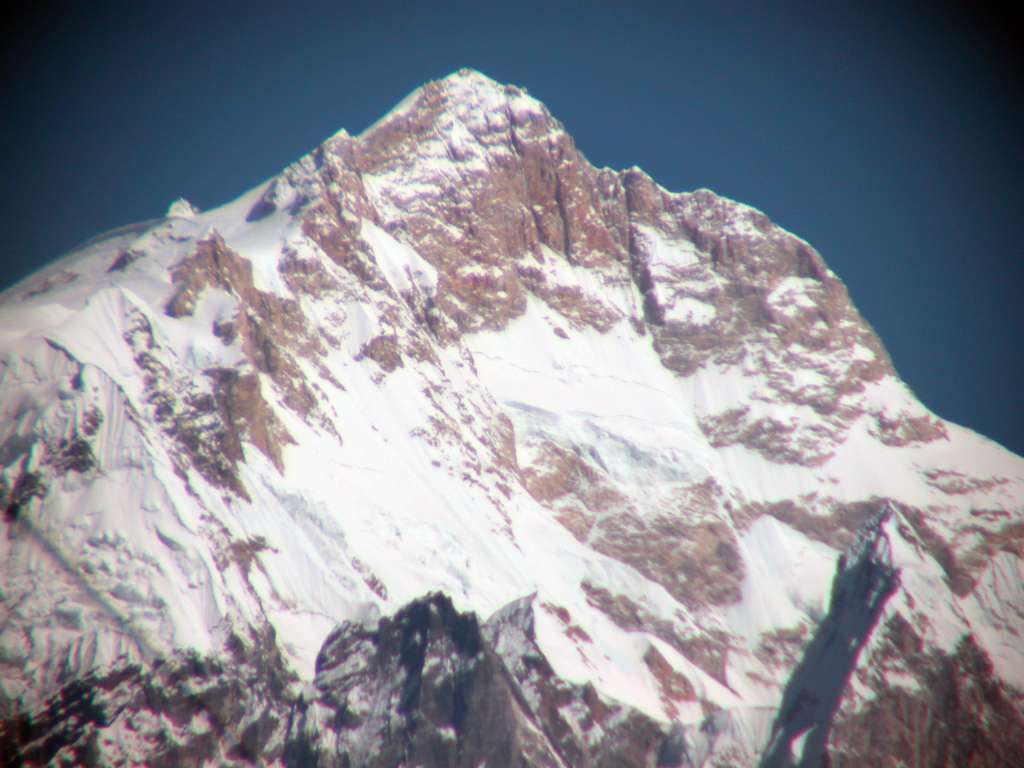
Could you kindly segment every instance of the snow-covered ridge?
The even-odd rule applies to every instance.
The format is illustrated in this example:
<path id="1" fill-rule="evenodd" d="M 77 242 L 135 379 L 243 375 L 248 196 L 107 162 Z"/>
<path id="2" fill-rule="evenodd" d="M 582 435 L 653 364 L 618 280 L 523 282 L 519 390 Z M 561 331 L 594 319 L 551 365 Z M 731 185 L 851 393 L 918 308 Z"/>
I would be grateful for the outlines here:
<path id="1" fill-rule="evenodd" d="M 521 91 L 466 70 L 421 88 L 357 138 L 341 132 L 274 178 L 220 208 L 199 212 L 177 201 L 166 218 L 109 233 L 17 285 L 0 297 L 0 562 L 0 662 L 3 706 L 32 705 L 60 682 L 117 659 L 162 657 L 184 648 L 220 655 L 234 636 L 270 637 L 298 678 L 310 680 L 324 639 L 338 624 L 391 615 L 408 601 L 437 590 L 484 618 L 527 595 L 535 641 L 558 677 L 676 731 L 690 752 L 752 766 L 766 747 L 788 684 L 828 614 L 837 560 L 882 511 L 898 587 L 878 607 L 839 708 L 850 736 L 895 686 L 927 707 L 928 675 L 953 663 L 969 636 L 1016 707 L 1023 687 L 1024 461 L 983 438 L 932 415 L 896 377 L 882 346 L 818 253 L 753 210 L 705 191 L 671 194 L 637 170 L 594 169 L 546 109 Z M 914 639 L 930 664 L 875 673 L 896 631 Z"/>

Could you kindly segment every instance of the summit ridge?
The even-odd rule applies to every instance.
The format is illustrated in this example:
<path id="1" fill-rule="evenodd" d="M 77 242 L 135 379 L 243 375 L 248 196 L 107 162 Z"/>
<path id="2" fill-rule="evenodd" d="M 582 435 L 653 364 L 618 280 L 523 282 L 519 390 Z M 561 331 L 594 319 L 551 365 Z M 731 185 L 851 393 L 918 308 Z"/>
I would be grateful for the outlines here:
<path id="1" fill-rule="evenodd" d="M 470 68 L 461 68 L 444 77 L 427 83 L 413 90 L 393 108 L 360 134 L 360 138 L 365 138 L 377 128 L 426 104 L 440 101 L 444 107 L 464 116 L 471 113 L 482 114 L 507 110 L 511 101 L 517 101 L 521 108 L 528 108 L 538 112 L 547 111 L 542 104 L 529 96 L 524 89 L 511 85 L 503 85 L 480 72 Z"/>

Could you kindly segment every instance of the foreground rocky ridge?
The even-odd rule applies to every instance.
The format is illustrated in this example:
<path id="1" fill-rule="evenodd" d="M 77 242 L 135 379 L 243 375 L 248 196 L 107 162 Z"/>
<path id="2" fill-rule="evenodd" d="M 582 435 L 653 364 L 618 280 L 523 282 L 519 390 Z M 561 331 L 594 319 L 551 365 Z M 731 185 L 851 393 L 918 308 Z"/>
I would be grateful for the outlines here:
<path id="1" fill-rule="evenodd" d="M 125 657 L 144 670 L 188 647 L 212 663 L 241 637 L 269 638 L 287 673 L 309 681 L 324 638 L 338 625 L 380 609 L 387 615 L 429 590 L 443 590 L 459 608 L 487 615 L 534 591 L 533 641 L 559 678 L 667 731 L 675 723 L 695 764 L 748 765 L 830 755 L 842 760 L 1013 756 L 1004 725 L 1020 716 L 1024 680 L 1024 461 L 927 411 L 899 381 L 882 346 L 816 251 L 757 211 L 708 192 L 668 193 L 637 168 L 619 172 L 591 167 L 547 109 L 520 90 L 467 70 L 421 88 L 359 137 L 340 133 L 274 179 L 219 210 L 201 214 L 179 201 L 165 219 L 109 233 L 4 294 L 0 303 L 0 505 L 4 510 L 0 707 L 37 713 L 46 696 Z M 861 624 L 830 611 L 848 559 L 879 551 L 894 577 Z M 855 625 L 857 641 L 844 652 L 842 673 L 814 712 L 794 708 L 813 657 L 834 658 L 823 633 Z M 569 766 L 594 749 L 567 720 L 572 750 L 545 731 L 548 748 Z M 315 752 L 325 722 L 308 701 L 302 742 Z M 941 725 L 953 713 L 974 723 L 972 747 Z M 523 727 L 508 738 L 530 741 L 526 710 L 509 704 Z M 439 750 L 438 734 L 408 736 L 418 749 Z M 359 733 L 362 761 L 375 749 L 366 725 Z M 145 684 L 141 670 L 114 688 Z M 526 671 L 503 661 L 521 687 Z M 448 643 L 453 665 L 465 653 Z"/>
<path id="2" fill-rule="evenodd" d="M 682 765 L 685 739 L 638 712 L 602 698 L 591 685 L 576 686 L 557 677 L 535 640 L 531 597 L 511 604 L 482 626 L 473 614 L 459 614 L 445 596 L 436 593 L 407 605 L 390 618 L 342 625 L 327 638 L 318 658 L 313 683 L 302 687 L 286 670 L 273 645 L 261 647 L 235 637 L 230 661 L 187 654 L 153 664 L 120 664 L 67 684 L 38 712 L 24 713 L 0 723 L 0 744 L 6 765 L 36 764 L 263 765 L 304 766 L 603 766 Z"/>
<path id="3" fill-rule="evenodd" d="M 271 638 L 232 636 L 227 657 L 203 658 L 190 651 L 148 664 L 120 662 L 66 684 L 37 711 L 19 713 L 0 721 L 0 752 L 6 765 L 150 765 L 405 766 L 690 766 L 752 759 L 734 749 L 715 751 L 722 721 L 712 712 L 696 727 L 668 726 L 600 694 L 591 684 L 575 685 L 559 677 L 536 642 L 533 595 L 511 603 L 481 625 L 474 614 L 461 614 L 439 592 L 415 601 L 388 618 L 369 617 L 341 625 L 323 642 L 312 683 L 303 685 L 288 669 Z M 1024 754 L 1019 736 L 1024 719 L 1011 703 L 970 636 L 935 675 L 946 708 L 938 718 L 927 710 L 914 712 L 911 702 L 880 701 L 888 726 L 845 723 L 837 745 L 857 763 L 901 764 L 900 754 L 911 754 L 923 765 L 1017 765 Z M 861 648 L 898 581 L 879 519 L 837 574 L 829 611 L 789 684 L 761 765 L 821 765 L 836 706 Z M 809 732 L 816 736 L 793 755 L 793 737 Z M 668 681 L 685 688 L 688 684 L 663 663 Z M 955 727 L 963 721 L 988 723 L 988 730 Z M 913 727 L 913 743 L 900 743 L 907 726 Z"/>

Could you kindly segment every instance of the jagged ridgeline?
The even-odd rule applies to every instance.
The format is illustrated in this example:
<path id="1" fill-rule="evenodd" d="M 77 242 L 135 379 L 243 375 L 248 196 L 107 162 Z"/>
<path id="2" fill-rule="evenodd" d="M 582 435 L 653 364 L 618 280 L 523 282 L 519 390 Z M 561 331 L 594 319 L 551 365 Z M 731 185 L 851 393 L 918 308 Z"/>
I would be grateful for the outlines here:
<path id="1" fill-rule="evenodd" d="M 898 378 L 882 345 L 817 251 L 755 210 L 704 190 L 671 194 L 637 168 L 617 171 L 590 166 L 561 124 L 524 91 L 467 70 L 421 87 L 358 137 L 340 132 L 273 179 L 208 213 L 177 200 L 166 217 L 101 235 L 0 296 L 0 751 L 6 763 L 536 766 L 1024 765 L 1024 460 L 929 412 Z"/>

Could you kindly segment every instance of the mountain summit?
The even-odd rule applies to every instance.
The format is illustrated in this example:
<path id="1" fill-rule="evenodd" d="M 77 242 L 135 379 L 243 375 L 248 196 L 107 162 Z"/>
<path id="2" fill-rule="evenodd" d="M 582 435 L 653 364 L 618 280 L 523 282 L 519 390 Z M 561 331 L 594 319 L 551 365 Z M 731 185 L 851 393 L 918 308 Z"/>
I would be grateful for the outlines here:
<path id="1" fill-rule="evenodd" d="M 0 751 L 10 763 L 258 764 L 352 766 L 866 765 L 1024 765 L 1024 460 L 928 411 L 899 379 L 881 343 L 816 250 L 754 209 L 703 190 L 671 194 L 640 170 L 595 169 L 559 122 L 527 92 L 464 69 L 418 89 L 358 137 L 342 131 L 266 183 L 221 208 L 201 212 L 179 199 L 163 218 L 104 234 L 0 295 L 0 595 Z"/>

